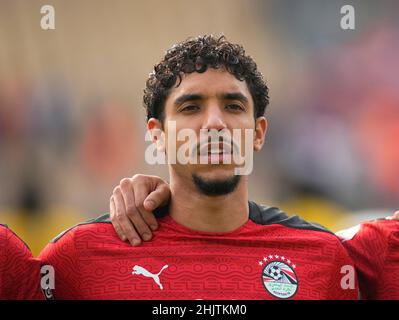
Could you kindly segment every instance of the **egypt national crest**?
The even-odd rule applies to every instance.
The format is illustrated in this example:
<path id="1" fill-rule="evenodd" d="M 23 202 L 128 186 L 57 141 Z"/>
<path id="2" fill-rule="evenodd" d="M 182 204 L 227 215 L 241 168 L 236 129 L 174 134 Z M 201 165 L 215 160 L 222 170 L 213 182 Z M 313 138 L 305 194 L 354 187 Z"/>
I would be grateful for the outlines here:
<path id="1" fill-rule="evenodd" d="M 267 255 L 260 261 L 257 263 L 263 268 L 261 276 L 262 282 L 266 290 L 273 296 L 282 299 L 287 299 L 292 297 L 296 294 L 298 287 L 298 279 L 296 274 L 294 270 L 296 266 L 291 260 L 283 256 L 275 255 Z"/>

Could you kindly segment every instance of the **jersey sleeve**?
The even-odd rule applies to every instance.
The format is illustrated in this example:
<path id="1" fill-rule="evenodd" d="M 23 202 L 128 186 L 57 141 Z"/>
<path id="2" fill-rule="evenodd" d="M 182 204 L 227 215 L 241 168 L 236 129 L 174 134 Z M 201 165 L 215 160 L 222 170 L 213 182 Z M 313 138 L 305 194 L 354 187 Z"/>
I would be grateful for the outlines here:
<path id="1" fill-rule="evenodd" d="M 357 275 L 353 261 L 347 252 L 338 239 L 336 239 L 336 247 L 333 267 L 330 280 L 328 284 L 328 300 L 359 300 L 359 291 Z"/>
<path id="2" fill-rule="evenodd" d="M 75 244 L 75 230 L 70 230 L 50 242 L 42 251 L 39 256 L 42 266 L 49 266 L 53 268 L 54 274 L 54 287 L 52 288 L 47 287 L 45 295 L 46 299 L 65 299 L 70 300 L 79 299 L 77 287 L 78 288 L 80 279 L 77 261 L 77 252 Z"/>
<path id="3" fill-rule="evenodd" d="M 29 248 L 19 237 L 6 226 L 0 225 L 0 299 L 9 300 L 39 300 L 43 299 L 40 286 L 40 261 L 34 258 Z"/>
<path id="4" fill-rule="evenodd" d="M 353 259 L 359 276 L 360 290 L 363 299 L 399 299 L 399 222 L 395 220 L 389 220 L 381 219 L 364 223 L 339 233 L 343 244 Z"/>

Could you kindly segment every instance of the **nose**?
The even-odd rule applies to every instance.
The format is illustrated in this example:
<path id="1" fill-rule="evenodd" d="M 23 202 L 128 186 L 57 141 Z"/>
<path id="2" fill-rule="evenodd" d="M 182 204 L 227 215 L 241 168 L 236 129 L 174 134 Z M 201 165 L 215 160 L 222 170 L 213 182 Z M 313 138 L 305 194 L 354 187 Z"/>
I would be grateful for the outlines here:
<path id="1" fill-rule="evenodd" d="M 203 124 L 202 129 L 206 129 L 210 130 L 211 129 L 215 129 L 219 131 L 223 129 L 227 128 L 227 126 L 224 120 L 223 116 L 223 112 L 221 111 L 219 106 L 215 105 L 208 107 L 206 112 L 205 115 L 205 119 Z"/>

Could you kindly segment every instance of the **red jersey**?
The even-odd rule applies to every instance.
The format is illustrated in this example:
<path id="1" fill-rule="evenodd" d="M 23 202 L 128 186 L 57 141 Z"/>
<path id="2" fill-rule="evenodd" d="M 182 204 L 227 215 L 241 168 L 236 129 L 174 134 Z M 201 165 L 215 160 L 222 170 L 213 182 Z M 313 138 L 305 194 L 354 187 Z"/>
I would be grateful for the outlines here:
<path id="1" fill-rule="evenodd" d="M 44 299 L 40 289 L 40 261 L 33 258 L 30 250 L 24 242 L 5 225 L 0 224 L 0 299 L 20 300 L 21 299 Z"/>
<path id="2" fill-rule="evenodd" d="M 362 298 L 367 299 L 399 299 L 399 222 L 395 220 L 380 219 L 364 223 L 338 233 L 342 240 L 344 246 L 352 257 L 358 274 L 360 290 Z"/>
<path id="3" fill-rule="evenodd" d="M 352 261 L 337 237 L 328 231 L 317 226 L 306 222 L 297 217 L 289 217 L 277 208 L 264 208 L 264 215 L 255 204 L 251 203 L 249 220 L 237 230 L 227 233 L 208 233 L 191 230 L 177 223 L 169 216 L 165 216 L 159 220 L 159 227 L 151 241 L 135 248 L 119 239 L 107 215 L 73 227 L 55 238 L 43 251 L 40 256 L 42 262 L 53 266 L 55 270 L 55 288 L 52 295 L 57 299 L 217 299 L 260 299 L 357 299 L 358 295 L 357 283 L 351 288 L 342 288 L 341 266 L 353 266 Z"/>

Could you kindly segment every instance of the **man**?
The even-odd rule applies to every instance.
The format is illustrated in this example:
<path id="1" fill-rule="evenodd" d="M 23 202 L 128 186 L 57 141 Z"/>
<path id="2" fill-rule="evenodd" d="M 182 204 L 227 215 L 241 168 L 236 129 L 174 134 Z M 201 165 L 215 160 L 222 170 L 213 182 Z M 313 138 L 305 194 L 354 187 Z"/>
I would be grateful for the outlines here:
<path id="1" fill-rule="evenodd" d="M 354 262 L 359 279 L 359 285 L 362 299 L 377 299 L 381 300 L 392 299 L 399 299 L 399 210 L 392 217 L 365 222 L 361 224 L 337 233 Z M 169 185 L 157 176 L 136 175 L 130 179 L 126 178 L 121 180 L 120 185 L 116 187 L 110 200 L 110 214 L 112 222 L 120 238 L 124 241 L 128 240 L 133 245 L 139 245 L 142 239 L 150 241 L 152 234 L 148 226 L 154 226 L 150 229 L 155 230 L 157 225 L 154 216 L 151 212 L 157 208 L 167 205 L 170 197 Z M 263 215 L 267 215 L 267 211 L 263 211 L 260 206 Z M 155 215 L 160 214 L 156 210 Z"/>
<path id="2" fill-rule="evenodd" d="M 260 150 L 264 142 L 268 122 L 263 115 L 268 102 L 268 89 L 252 58 L 246 55 L 242 46 L 230 43 L 223 37 L 205 36 L 187 40 L 172 47 L 155 67 L 146 84 L 144 95 L 144 104 L 147 110 L 147 127 L 152 133 L 152 141 L 161 150 L 167 150 L 171 198 L 167 214 L 160 220 L 156 238 L 140 247 L 133 247 L 119 239 L 107 215 L 74 227 L 59 236 L 45 248 L 40 257 L 44 263 L 54 266 L 56 278 L 54 297 L 58 299 L 294 299 L 357 299 L 358 291 L 352 261 L 337 237 L 321 227 L 306 222 L 296 217 L 290 218 L 276 208 L 263 208 L 268 213 L 265 218 L 257 206 L 248 202 L 248 177 L 235 174 L 239 161 L 230 161 L 237 148 L 240 155 L 243 146 L 237 139 L 216 141 L 202 136 L 203 131 L 230 133 L 238 129 L 240 134 L 251 131 L 250 140 L 255 151 Z M 187 144 L 175 135 L 190 128 L 198 142 L 189 145 L 189 158 L 199 156 L 200 162 L 169 161 L 175 156 L 172 145 L 176 146 L 177 154 Z M 166 144 L 156 133 L 163 132 Z"/>
<path id="3" fill-rule="evenodd" d="M 31 300 L 44 299 L 40 289 L 40 260 L 34 259 L 31 252 L 25 243 L 5 225 L 0 224 L 0 300 Z"/>

